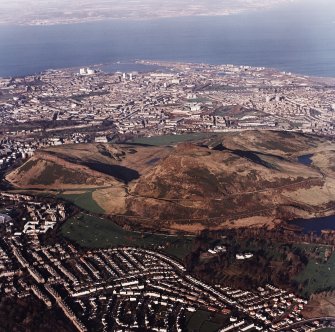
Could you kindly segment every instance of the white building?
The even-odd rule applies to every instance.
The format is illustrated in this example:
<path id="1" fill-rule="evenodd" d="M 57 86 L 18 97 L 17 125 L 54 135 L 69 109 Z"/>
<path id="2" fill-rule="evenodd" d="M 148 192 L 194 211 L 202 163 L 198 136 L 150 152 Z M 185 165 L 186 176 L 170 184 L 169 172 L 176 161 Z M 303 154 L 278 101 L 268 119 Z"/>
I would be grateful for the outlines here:
<path id="1" fill-rule="evenodd" d="M 85 68 L 80 68 L 80 72 L 79 70 L 80 75 L 91 75 L 95 73 L 95 70 L 94 70 L 87 67 L 83 67 Z"/>

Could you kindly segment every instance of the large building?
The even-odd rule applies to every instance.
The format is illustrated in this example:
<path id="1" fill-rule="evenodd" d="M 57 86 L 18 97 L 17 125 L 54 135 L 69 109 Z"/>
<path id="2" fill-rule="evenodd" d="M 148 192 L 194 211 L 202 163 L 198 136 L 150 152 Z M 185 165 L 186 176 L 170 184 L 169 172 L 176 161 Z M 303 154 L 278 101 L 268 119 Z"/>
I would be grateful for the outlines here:
<path id="1" fill-rule="evenodd" d="M 80 72 L 79 70 L 80 75 L 91 75 L 95 73 L 95 70 L 94 70 L 87 67 L 83 67 L 85 68 L 80 68 Z"/>

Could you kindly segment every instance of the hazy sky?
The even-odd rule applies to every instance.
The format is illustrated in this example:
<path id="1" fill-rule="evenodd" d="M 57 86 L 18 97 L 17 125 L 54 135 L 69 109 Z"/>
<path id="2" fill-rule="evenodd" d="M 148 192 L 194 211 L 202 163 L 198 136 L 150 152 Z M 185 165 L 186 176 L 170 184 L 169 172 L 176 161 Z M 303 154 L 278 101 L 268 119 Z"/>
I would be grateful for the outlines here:
<path id="1" fill-rule="evenodd" d="M 333 12 L 335 21 L 335 0 L 0 0 L 0 24 L 30 25 L 75 23 L 111 19 L 139 19 L 171 17 L 196 16 L 219 16 L 236 14 L 249 11 L 273 9 L 280 8 L 286 6 L 292 6 L 298 15 L 307 11 L 322 11 L 326 13 Z"/>
<path id="2" fill-rule="evenodd" d="M 17 7 L 29 9 L 33 8 L 38 9 L 51 9 L 56 8 L 60 9 L 69 8 L 80 8 L 82 5 L 89 6 L 93 9 L 97 6 L 104 6 L 124 4 L 126 6 L 138 6 L 147 4 L 159 6 L 166 5 L 172 2 L 179 3 L 183 5 L 188 4 L 203 4 L 210 5 L 214 3 L 219 4 L 223 6 L 230 7 L 237 3 L 238 6 L 261 5 L 272 4 L 284 2 L 292 2 L 292 0 L 181 0 L 177 1 L 163 0 L 96 0 L 92 1 L 86 0 L 9 0 L 0 0 L 0 8 L 2 9 L 19 8 Z"/>
<path id="3" fill-rule="evenodd" d="M 92 0 L 0 0 L 0 23 L 21 24 L 49 24 L 66 23 L 86 21 L 93 21 L 105 19 L 132 18 L 138 19 L 147 18 L 183 16 L 220 15 L 234 14 L 250 10 L 257 10 L 267 8 L 300 0 Z"/>

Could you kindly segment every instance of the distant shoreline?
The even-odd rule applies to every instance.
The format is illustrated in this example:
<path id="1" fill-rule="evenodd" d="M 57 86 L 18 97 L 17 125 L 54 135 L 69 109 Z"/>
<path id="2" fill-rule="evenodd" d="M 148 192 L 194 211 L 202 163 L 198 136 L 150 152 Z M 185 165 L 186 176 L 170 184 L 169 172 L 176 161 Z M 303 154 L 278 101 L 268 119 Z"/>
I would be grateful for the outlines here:
<path id="1" fill-rule="evenodd" d="M 141 5 L 137 5 L 136 2 L 126 0 L 116 5 L 111 1 L 96 2 L 90 7 L 84 5 L 79 12 L 76 7 L 81 5 L 80 1 L 72 8 L 70 3 L 65 6 L 51 7 L 51 8 L 40 6 L 33 6 L 21 14 L 15 13 L 8 8 L 0 18 L 0 25 L 37 26 L 48 26 L 90 23 L 114 20 L 143 20 L 164 19 L 190 17 L 220 17 L 270 10 L 279 5 L 288 4 L 289 0 L 276 0 L 260 2 L 253 0 L 246 4 L 239 2 L 235 4 L 227 3 L 218 4 L 202 3 L 194 4 L 193 1 L 187 1 L 182 4 L 176 2 L 162 1 L 159 6 L 155 6 L 152 2 L 142 1 Z"/>
<path id="2" fill-rule="evenodd" d="M 224 63 L 220 64 L 200 63 L 196 62 L 165 60 L 157 60 L 133 59 L 135 60 L 123 61 L 115 61 L 100 63 L 94 63 L 86 65 L 78 65 L 69 67 L 53 68 L 48 68 L 39 72 L 24 75 L 10 76 L 0 76 L 0 79 L 18 78 L 22 78 L 30 76 L 37 76 L 49 71 L 68 71 L 70 72 L 79 71 L 79 69 L 84 67 L 91 68 L 107 73 L 107 74 L 117 72 L 146 72 L 163 71 L 167 69 L 170 65 L 174 66 L 178 65 L 183 66 L 187 65 L 192 66 L 225 66 L 230 65 L 237 67 L 263 68 L 271 71 L 272 70 L 276 72 L 286 72 L 279 69 L 265 66 L 253 66 L 248 64 L 240 65 Z M 292 75 L 310 78 L 314 80 L 320 80 L 329 84 L 335 84 L 335 76 L 324 76 L 310 75 L 294 72 L 290 72 Z M 114 70 L 103 70 L 108 67 L 116 69 Z"/>
<path id="3" fill-rule="evenodd" d="M 19 77 L 36 74 L 48 69 L 71 68 L 90 66 L 98 63 L 133 62 L 137 59 L 194 63 L 203 63 L 215 65 L 230 63 L 236 65 L 249 65 L 255 67 L 275 68 L 277 70 L 317 77 L 335 77 L 335 58 L 334 49 L 330 46 L 335 44 L 335 24 L 316 24 L 312 26 L 301 26 L 300 30 L 288 32 L 282 26 L 293 24 L 290 20 L 282 22 L 274 13 L 273 22 L 270 11 L 268 17 L 257 11 L 253 13 L 235 15 L 206 17 L 202 16 L 149 19 L 119 19 L 73 24 L 45 26 L 9 26 L 1 25 L 0 42 L 1 47 L 0 60 L 0 77 Z M 316 42 L 314 35 L 324 36 Z"/>

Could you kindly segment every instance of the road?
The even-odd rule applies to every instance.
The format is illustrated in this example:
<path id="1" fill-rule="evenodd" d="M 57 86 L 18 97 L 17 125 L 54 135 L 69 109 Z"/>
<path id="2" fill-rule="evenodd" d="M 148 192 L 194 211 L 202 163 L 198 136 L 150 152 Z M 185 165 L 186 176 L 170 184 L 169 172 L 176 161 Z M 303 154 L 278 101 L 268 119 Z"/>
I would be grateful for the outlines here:
<path id="1" fill-rule="evenodd" d="M 299 327 L 309 323 L 312 323 L 316 321 L 320 321 L 324 322 L 333 323 L 335 327 L 335 316 L 331 317 L 332 316 L 327 317 L 327 316 L 325 317 L 319 317 L 311 319 L 304 320 L 297 323 L 295 323 L 285 328 L 285 330 L 290 329 L 291 331 L 291 329 Z"/>

